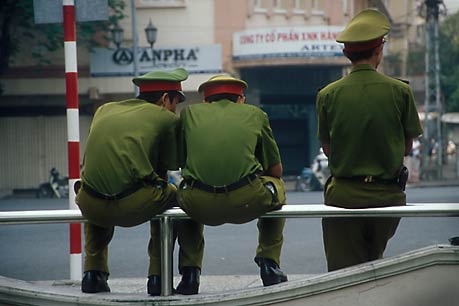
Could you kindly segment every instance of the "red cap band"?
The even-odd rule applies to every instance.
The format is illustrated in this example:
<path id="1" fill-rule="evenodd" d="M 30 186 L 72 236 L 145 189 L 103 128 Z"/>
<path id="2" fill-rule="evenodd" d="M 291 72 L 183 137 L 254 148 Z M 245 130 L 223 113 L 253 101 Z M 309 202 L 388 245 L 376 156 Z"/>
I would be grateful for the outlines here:
<path id="1" fill-rule="evenodd" d="M 205 98 L 217 94 L 225 93 L 230 94 L 234 94 L 242 96 L 243 94 L 243 87 L 241 84 L 235 83 L 225 83 L 223 84 L 213 84 L 208 86 L 203 89 L 204 95 Z"/>
<path id="2" fill-rule="evenodd" d="M 180 82 L 160 81 L 149 81 L 139 84 L 139 88 L 140 92 L 165 91 L 181 91 L 182 89 L 181 84 Z"/>
<path id="3" fill-rule="evenodd" d="M 346 52 L 357 52 L 366 51 L 374 48 L 382 44 L 384 40 L 383 41 L 383 37 L 380 37 L 380 38 L 366 42 L 360 43 L 362 42 L 354 43 L 344 43 L 344 47 L 343 51 Z"/>

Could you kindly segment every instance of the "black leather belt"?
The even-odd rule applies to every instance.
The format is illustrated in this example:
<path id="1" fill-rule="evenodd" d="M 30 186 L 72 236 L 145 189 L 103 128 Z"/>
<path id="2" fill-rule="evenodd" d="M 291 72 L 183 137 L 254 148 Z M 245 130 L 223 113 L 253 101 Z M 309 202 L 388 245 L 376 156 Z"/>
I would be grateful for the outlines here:
<path id="1" fill-rule="evenodd" d="M 339 179 L 343 179 L 350 180 L 362 183 L 378 184 L 389 185 L 398 184 L 398 180 L 397 178 L 388 180 L 386 179 L 382 179 L 377 177 L 371 176 L 356 176 L 354 177 L 347 177 L 337 178 Z"/>
<path id="2" fill-rule="evenodd" d="M 252 181 L 257 178 L 257 174 L 251 174 L 241 179 L 240 180 L 229 185 L 221 186 L 214 186 L 208 185 L 196 180 L 186 180 L 186 183 L 193 188 L 196 188 L 207 192 L 218 193 L 223 193 L 233 191 L 248 184 Z"/>
<path id="3" fill-rule="evenodd" d="M 119 200 L 128 196 L 139 190 L 141 188 L 147 185 L 154 185 L 152 186 L 158 185 L 158 187 L 164 188 L 167 183 L 161 180 L 147 180 L 144 182 L 140 182 L 116 194 L 105 194 L 98 191 L 94 189 L 87 184 L 81 183 L 81 188 L 88 194 L 94 197 L 105 200 Z"/>

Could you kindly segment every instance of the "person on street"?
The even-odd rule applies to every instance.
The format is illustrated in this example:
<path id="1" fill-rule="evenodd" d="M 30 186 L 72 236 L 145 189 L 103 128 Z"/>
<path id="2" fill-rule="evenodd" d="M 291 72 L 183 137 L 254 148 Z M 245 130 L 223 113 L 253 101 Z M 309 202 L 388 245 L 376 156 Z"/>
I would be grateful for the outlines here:
<path id="1" fill-rule="evenodd" d="M 241 224 L 255 219 L 267 212 L 278 209 L 286 203 L 285 188 L 282 177 L 282 166 L 278 147 L 272 133 L 267 115 L 256 106 L 246 104 L 243 90 L 248 87 L 246 82 L 226 75 L 217 75 L 199 86 L 199 92 L 204 94 L 204 103 L 190 105 L 181 112 L 182 127 L 181 147 L 184 179 L 179 188 L 177 197 L 180 207 L 193 219 L 200 223 L 215 226 L 226 223 Z M 285 219 L 258 219 L 259 243 L 256 252 L 255 261 L 260 268 L 260 274 L 265 287 L 287 281 L 287 276 L 279 269 Z"/>
<path id="2" fill-rule="evenodd" d="M 316 102 L 318 121 L 318 137 L 325 153 L 328 157 L 331 176 L 324 190 L 324 199 L 326 205 L 352 209 L 391 206 L 401 206 L 406 204 L 406 197 L 404 191 L 407 175 L 406 168 L 403 167 L 403 157 L 411 152 L 413 139 L 420 135 L 422 131 L 412 92 L 408 84 L 399 80 L 383 75 L 376 70 L 382 60 L 385 36 L 390 31 L 390 24 L 385 15 L 376 10 L 368 9 L 357 14 L 337 37 L 337 42 L 344 43 L 343 53 L 352 63 L 352 70 L 350 74 L 328 85 L 318 92 Z M 387 242 L 394 234 L 401 218 L 362 218 L 323 218 L 322 222 L 324 245 L 328 269 L 330 271 L 382 258 Z"/>
<path id="3" fill-rule="evenodd" d="M 76 184 L 76 201 L 83 215 L 89 221 L 84 225 L 85 243 L 84 272 L 81 290 L 87 293 L 110 292 L 107 282 L 109 274 L 108 261 L 108 246 L 113 236 L 115 226 L 131 227 L 150 221 L 151 235 L 148 250 L 150 259 L 148 273 L 147 292 L 151 295 L 160 295 L 161 285 L 159 222 L 150 219 L 176 203 L 176 186 L 167 182 L 167 170 L 178 169 L 177 142 L 179 118 L 174 114 L 177 104 L 185 99 L 180 83 L 188 77 L 187 71 L 180 68 L 171 72 L 155 71 L 133 79 L 134 84 L 139 87 L 140 93 L 137 98 L 107 103 L 99 107 L 95 113 L 86 144 L 81 182 Z M 177 289 L 178 293 L 188 294 L 197 293 L 200 279 L 196 277 L 196 271 L 200 271 L 204 245 L 202 225 L 190 220 L 175 223 L 180 247 L 179 256 L 179 268 L 182 279 Z"/>

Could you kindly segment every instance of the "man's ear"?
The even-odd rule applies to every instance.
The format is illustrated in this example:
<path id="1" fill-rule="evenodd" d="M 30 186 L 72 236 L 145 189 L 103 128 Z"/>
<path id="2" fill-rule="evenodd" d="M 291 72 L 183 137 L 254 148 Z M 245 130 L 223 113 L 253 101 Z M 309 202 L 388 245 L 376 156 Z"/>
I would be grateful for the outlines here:
<path id="1" fill-rule="evenodd" d="M 166 104 L 167 100 L 171 99 L 170 98 L 168 93 L 166 92 L 164 92 L 158 101 L 157 105 L 159 106 L 163 106 L 163 108 Z"/>
<path id="2" fill-rule="evenodd" d="M 381 44 L 381 45 L 376 48 L 375 47 L 375 52 L 377 56 L 378 56 L 383 53 L 384 44 Z"/>

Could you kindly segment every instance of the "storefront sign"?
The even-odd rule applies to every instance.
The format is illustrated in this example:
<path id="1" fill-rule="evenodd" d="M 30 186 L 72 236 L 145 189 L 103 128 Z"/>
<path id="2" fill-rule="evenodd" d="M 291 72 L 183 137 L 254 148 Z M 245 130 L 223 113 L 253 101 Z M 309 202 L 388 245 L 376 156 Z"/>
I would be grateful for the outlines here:
<path id="1" fill-rule="evenodd" d="M 315 26 L 313 27 L 289 27 L 247 30 L 233 34 L 233 59 L 261 58 L 282 57 L 328 57 L 343 56 L 342 51 L 343 45 L 335 42 L 337 35 L 345 28 L 340 26 Z"/>
<path id="2" fill-rule="evenodd" d="M 138 59 L 138 68 L 139 74 L 144 74 L 156 69 L 171 70 L 179 67 L 187 69 L 191 73 L 220 73 L 222 70 L 221 49 L 221 45 L 204 45 L 206 46 L 184 47 L 178 47 L 176 46 L 169 48 L 164 47 L 152 49 L 143 47 L 139 48 Z M 133 63 L 134 59 L 132 49 L 121 48 L 117 49 L 96 48 L 91 54 L 90 59 L 90 72 L 92 77 L 103 76 L 128 76 L 133 75 Z"/>

